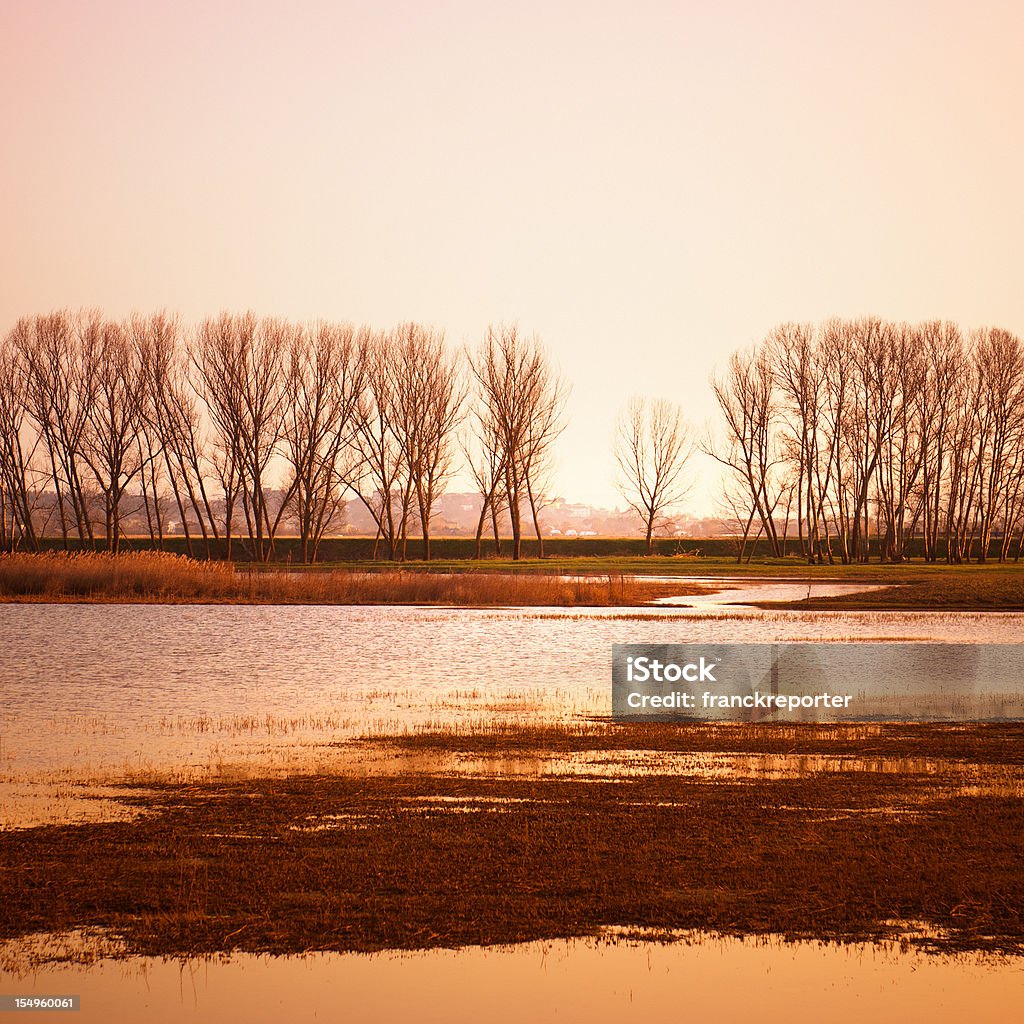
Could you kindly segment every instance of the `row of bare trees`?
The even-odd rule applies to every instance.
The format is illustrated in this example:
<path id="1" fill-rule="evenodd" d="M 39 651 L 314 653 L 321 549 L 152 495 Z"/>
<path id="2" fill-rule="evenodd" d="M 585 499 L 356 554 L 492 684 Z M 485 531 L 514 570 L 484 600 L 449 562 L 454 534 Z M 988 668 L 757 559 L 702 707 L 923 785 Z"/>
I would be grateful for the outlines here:
<path id="1" fill-rule="evenodd" d="M 250 314 L 222 314 L 188 329 L 166 313 L 114 322 L 93 311 L 73 315 L 65 311 L 20 319 L 6 337 L 0 362 L 0 548 L 37 550 L 44 534 L 59 532 L 64 545 L 119 551 L 126 516 L 144 514 L 150 542 L 159 548 L 179 523 L 189 554 L 232 553 L 236 543 L 254 560 L 270 560 L 284 523 L 297 531 L 303 561 L 315 561 L 322 538 L 340 522 L 347 499 L 355 495 L 377 524 L 374 555 L 405 559 L 410 536 L 420 535 L 426 560 L 439 498 L 463 453 L 480 488 L 482 508 L 478 541 L 489 516 L 498 541 L 499 519 L 511 520 L 514 558 L 520 556 L 523 520 L 532 517 L 537 536 L 554 442 L 561 431 L 566 387 L 536 337 L 523 336 L 515 326 L 493 326 L 477 350 L 462 354 L 447 347 L 442 333 L 412 322 L 386 332 L 334 323 L 299 324 Z"/>
<path id="2" fill-rule="evenodd" d="M 725 423 L 724 441 L 709 441 L 705 448 L 728 469 L 724 506 L 746 543 L 754 527 L 774 555 L 784 555 L 793 528 L 798 549 L 811 562 L 866 562 L 872 553 L 896 563 L 908 558 L 912 537 L 922 540 L 927 561 L 986 561 L 993 549 L 1000 560 L 1020 556 L 1024 516 L 1024 346 L 1019 338 L 1002 329 L 984 328 L 965 335 L 954 323 L 934 321 L 916 325 L 865 318 L 780 325 L 753 349 L 733 355 L 724 375 L 712 384 Z"/>

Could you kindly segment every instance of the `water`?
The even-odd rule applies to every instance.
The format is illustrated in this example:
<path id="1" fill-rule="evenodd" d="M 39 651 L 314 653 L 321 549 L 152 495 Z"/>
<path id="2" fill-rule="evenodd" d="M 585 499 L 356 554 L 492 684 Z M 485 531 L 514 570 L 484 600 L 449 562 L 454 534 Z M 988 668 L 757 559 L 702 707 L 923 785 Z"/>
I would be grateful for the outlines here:
<path id="1" fill-rule="evenodd" d="M 769 602 L 783 603 L 820 598 L 838 597 L 884 589 L 885 585 L 872 585 L 861 583 L 812 582 L 798 583 L 787 581 L 765 579 L 758 581 L 718 578 L 689 577 L 686 581 L 695 584 L 714 582 L 728 585 L 721 590 L 682 596 L 659 598 L 656 603 L 663 605 L 699 608 L 713 608 Z"/>
<path id="2" fill-rule="evenodd" d="M 899 1021 L 908 1024 L 943 1024 L 973 1019 L 1016 1019 L 1024 971 L 1019 961 L 972 955 L 937 957 L 891 947 L 834 945 L 694 937 L 678 943 L 574 941 L 537 942 L 508 947 L 374 954 L 319 954 L 287 958 L 245 956 L 180 963 L 154 959 L 102 960 L 92 966 L 62 965 L 19 977 L 11 973 L 3 979 L 2 991 L 27 995 L 80 995 L 82 1021 L 221 1022 L 238 1019 L 257 1024 L 312 1020 L 515 1024 L 550 1021 L 757 1021 L 761 1024 L 861 1024 L 865 1021 Z"/>
<path id="3" fill-rule="evenodd" d="M 662 772 L 708 779 L 781 778 L 810 773 L 861 770 L 923 777 L 940 771 L 957 793 L 979 786 L 1021 796 L 1021 773 L 992 769 L 992 780 L 958 764 L 823 756 L 606 751 L 516 759 L 415 752 L 400 757 L 346 741 L 368 735 L 494 722 L 541 724 L 609 715 L 611 644 L 839 640 L 1017 643 L 1023 634 L 1024 614 L 764 611 L 719 602 L 683 599 L 697 608 L 456 610 L 433 608 L 0 604 L 0 828 L 128 815 L 111 783 L 289 771 L 426 772 L 611 776 Z M 26 939 L 0 945 L 0 993 L 82 995 L 81 1020 L 273 1021 L 335 1018 L 440 1021 L 603 1020 L 928 1021 L 1006 1018 L 1015 1010 L 1022 980 L 1021 961 L 972 955 L 939 957 L 889 946 L 846 946 L 693 936 L 683 943 L 569 941 L 397 954 L 318 954 L 299 958 L 245 956 L 178 963 L 134 957 L 28 967 Z M 763 596 L 745 581 L 735 599 Z"/>
<path id="4" fill-rule="evenodd" d="M 292 768 L 320 765 L 330 745 L 355 736 L 484 722 L 540 723 L 609 715 L 612 644 L 822 640 L 882 640 L 1013 643 L 1021 638 L 1024 616 L 1018 613 L 768 612 L 755 609 L 513 609 L 491 610 L 392 607 L 4 604 L 0 606 L 0 695 L 0 780 L 10 801 L 14 788 L 62 782 L 64 796 L 74 802 L 69 787 L 84 782 L 98 784 L 173 769 L 185 773 L 273 766 Z"/>

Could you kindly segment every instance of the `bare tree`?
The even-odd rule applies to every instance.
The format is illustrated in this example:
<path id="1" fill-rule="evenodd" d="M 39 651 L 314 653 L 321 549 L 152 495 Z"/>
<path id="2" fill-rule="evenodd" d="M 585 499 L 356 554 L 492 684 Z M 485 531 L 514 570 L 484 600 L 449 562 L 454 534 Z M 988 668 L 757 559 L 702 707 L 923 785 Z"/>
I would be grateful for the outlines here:
<path id="1" fill-rule="evenodd" d="M 390 342 L 390 358 L 387 363 L 392 395 L 391 427 L 405 457 L 408 480 L 415 494 L 417 512 L 422 534 L 422 553 L 424 560 L 430 561 L 430 527 L 436 503 L 452 470 L 456 448 L 456 432 L 461 419 L 466 392 L 458 362 L 445 348 L 443 334 L 414 323 L 405 323 L 393 332 Z"/>
<path id="2" fill-rule="evenodd" d="M 196 387 L 207 406 L 217 443 L 216 467 L 226 496 L 225 532 L 230 544 L 232 509 L 240 496 L 252 557 L 265 562 L 273 556 L 275 530 L 280 521 L 279 508 L 271 509 L 268 497 L 268 473 L 272 459 L 277 454 L 283 428 L 285 396 L 283 358 L 295 328 L 286 322 L 270 319 L 258 320 L 252 312 L 238 316 L 226 314 L 204 322 L 194 336 L 190 357 Z"/>
<path id="3" fill-rule="evenodd" d="M 351 475 L 350 463 L 357 407 L 363 390 L 366 367 L 367 332 L 345 325 L 320 322 L 293 334 L 287 355 L 286 392 L 283 452 L 291 473 L 285 500 L 294 505 L 303 562 L 315 562 L 321 541 L 327 530 L 338 523 L 344 508 L 346 481 Z"/>
<path id="4" fill-rule="evenodd" d="M 98 312 L 73 317 L 64 310 L 47 315 L 32 317 L 23 322 L 14 333 L 27 373 L 27 409 L 42 437 L 49 465 L 64 547 L 68 549 L 70 531 L 75 528 L 80 544 L 92 546 L 93 535 L 88 496 L 83 481 L 82 441 L 93 396 L 95 363 L 91 351 L 99 332 L 100 318 Z"/>
<path id="5" fill-rule="evenodd" d="M 827 474 L 827 468 L 823 470 L 823 434 L 821 430 L 826 373 L 815 329 L 811 324 L 789 323 L 776 328 L 766 341 L 775 374 L 775 382 L 783 398 L 783 445 L 786 458 L 793 468 L 798 539 L 800 550 L 810 563 L 824 561 L 825 549 L 823 539 L 827 532 L 822 505 L 822 476 Z M 788 531 L 790 512 L 787 505 L 786 526 Z"/>
<path id="6" fill-rule="evenodd" d="M 553 445 L 564 429 L 563 411 L 569 388 L 563 378 L 547 365 L 534 377 L 531 397 L 532 413 L 528 420 L 525 441 L 522 451 L 523 477 L 531 516 L 538 545 L 538 556 L 544 558 L 544 542 L 540 521 L 540 512 L 551 503 L 550 477 L 553 470 Z"/>
<path id="7" fill-rule="evenodd" d="M 726 444 L 724 448 L 709 441 L 704 450 L 736 475 L 750 494 L 750 501 L 774 556 L 782 554 L 774 515 L 782 493 L 779 477 L 782 460 L 775 431 L 777 414 L 773 371 L 768 353 L 763 348 L 747 354 L 733 354 L 725 377 L 711 384 L 726 424 Z"/>
<path id="8" fill-rule="evenodd" d="M 920 326 L 922 353 L 924 364 L 921 397 L 922 434 L 921 439 L 922 473 L 922 527 L 925 560 L 933 562 L 938 560 L 939 536 L 942 519 L 942 500 L 948 477 L 950 433 L 954 422 L 957 394 L 961 390 L 966 369 L 962 335 L 956 324 L 932 320 Z"/>
<path id="9" fill-rule="evenodd" d="M 182 528 L 188 553 L 194 554 L 189 515 L 202 534 L 207 557 L 211 556 L 211 539 L 219 539 L 220 534 L 210 492 L 211 478 L 217 475 L 211 455 L 208 433 L 210 417 L 201 415 L 199 399 L 188 374 L 187 356 L 181 342 L 181 329 L 176 318 L 159 313 L 148 318 L 136 317 L 131 323 L 143 355 L 148 391 L 147 420 L 144 434 L 153 505 L 152 517 L 159 537 L 163 537 L 165 516 L 159 492 L 160 473 L 158 467 L 162 463 Z M 229 532 L 227 558 L 231 557 Z"/>
<path id="10" fill-rule="evenodd" d="M 568 387 L 550 362 L 537 336 L 523 338 L 516 325 L 492 325 L 479 349 L 470 355 L 470 369 L 477 386 L 478 399 L 496 451 L 494 461 L 503 475 L 502 491 L 506 498 L 512 532 L 513 560 L 520 560 L 522 548 L 522 516 L 524 508 L 530 509 L 538 539 L 542 541 L 539 520 L 539 482 L 544 469 L 551 457 L 554 444 L 563 429 L 562 414 Z"/>
<path id="11" fill-rule="evenodd" d="M 31 550 L 38 550 L 38 539 L 34 524 L 35 494 L 32 465 L 41 440 L 40 433 L 31 429 L 27 421 L 28 371 L 23 354 L 28 344 L 20 335 L 30 330 L 28 321 L 21 320 L 5 339 L 0 359 L 0 550 L 13 551 L 22 547 Z"/>
<path id="12" fill-rule="evenodd" d="M 980 429 L 977 441 L 979 460 L 981 464 L 979 500 L 979 563 L 987 560 L 997 517 L 1008 510 L 1008 499 L 1014 490 L 1014 481 L 1010 471 L 1016 466 L 1024 411 L 1024 348 L 1019 338 L 1004 330 L 989 328 L 976 333 L 974 340 L 974 354 L 981 383 Z"/>
<path id="13" fill-rule="evenodd" d="M 977 443 L 983 432 L 982 411 L 982 396 L 983 384 L 976 359 L 966 357 L 954 388 L 949 431 L 948 478 L 945 506 L 945 529 L 947 541 L 947 561 L 956 565 L 970 558 L 978 512 L 978 497 L 983 466 L 983 446 Z"/>
<path id="14" fill-rule="evenodd" d="M 413 485 L 402 440 L 402 432 L 393 389 L 393 354 L 390 335 L 378 332 L 372 335 L 367 343 L 365 383 L 354 412 L 355 422 L 353 449 L 355 456 L 347 483 L 373 518 L 376 528 L 373 557 L 377 557 L 379 545 L 383 539 L 387 559 L 396 559 L 402 556 L 410 511 Z"/>
<path id="15" fill-rule="evenodd" d="M 507 510 L 507 498 L 503 490 L 504 477 L 503 451 L 499 435 L 488 406 L 478 403 L 474 407 L 471 421 L 473 425 L 469 436 L 463 443 L 463 455 L 481 499 L 481 505 L 475 536 L 475 558 L 482 558 L 482 534 L 489 518 L 492 525 L 496 556 L 501 557 L 500 521 Z"/>
<path id="16" fill-rule="evenodd" d="M 662 400 L 649 401 L 640 397 L 633 397 L 619 418 L 616 431 L 615 455 L 620 475 L 620 489 L 628 504 L 640 517 L 644 526 L 647 554 L 652 553 L 654 533 L 666 523 L 666 510 L 679 503 L 690 487 L 683 475 L 693 450 L 691 432 L 678 405 Z"/>
<path id="17" fill-rule="evenodd" d="M 93 383 L 90 402 L 85 410 L 86 422 L 81 444 L 82 458 L 92 472 L 103 498 L 106 546 L 109 551 L 116 553 L 120 550 L 122 505 L 128 486 L 143 468 L 137 441 L 143 426 L 145 408 L 145 379 L 140 353 L 125 325 L 108 321 L 96 323 L 89 322 L 87 329 L 95 333 L 86 350 L 92 363 L 89 373 Z"/>
<path id="18" fill-rule="evenodd" d="M 911 539 L 920 524 L 924 505 L 921 482 L 927 445 L 924 406 L 926 375 L 922 332 L 906 323 L 893 326 L 891 346 L 894 386 L 883 412 L 882 448 L 877 475 L 876 497 L 882 559 L 899 563 L 907 558 Z"/>
<path id="19" fill-rule="evenodd" d="M 890 411 L 896 399 L 897 387 L 894 350 L 897 326 L 873 317 L 866 317 L 843 324 L 849 343 L 847 351 L 852 364 L 854 392 L 854 415 L 848 422 L 848 432 L 844 435 L 845 453 L 851 471 L 847 476 L 849 496 L 846 506 L 849 513 L 848 528 L 852 559 L 866 562 L 870 554 L 869 505 L 874 474 L 891 426 Z"/>

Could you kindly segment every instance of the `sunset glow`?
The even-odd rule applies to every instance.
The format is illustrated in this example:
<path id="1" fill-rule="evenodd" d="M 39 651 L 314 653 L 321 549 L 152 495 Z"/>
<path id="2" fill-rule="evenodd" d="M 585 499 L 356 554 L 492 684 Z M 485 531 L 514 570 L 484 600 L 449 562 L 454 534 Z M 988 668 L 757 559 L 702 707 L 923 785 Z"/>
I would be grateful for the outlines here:
<path id="1" fill-rule="evenodd" d="M 733 349 L 757 340 L 778 322 L 870 313 L 894 319 L 949 318 L 964 325 L 1024 330 L 1024 297 L 1019 286 L 1021 115 L 1024 75 L 1018 52 L 1024 16 L 1015 3 L 668 4 L 318 4 L 290 10 L 271 3 L 7 3 L 0 10 L 0 101 L 6 153 L 0 172 L 5 243 L 0 278 L 0 323 L 6 331 L 20 314 L 97 305 L 113 316 L 167 307 L 194 321 L 227 308 L 304 319 L 322 317 L 386 327 L 409 318 L 445 329 L 450 343 L 478 342 L 489 322 L 514 320 L 542 336 L 574 387 L 558 456 L 557 489 L 571 500 L 618 503 L 611 450 L 615 414 L 632 392 L 681 400 L 699 428 L 715 414 L 706 381 Z M 689 506 L 709 514 L 718 478 L 707 465 Z"/>

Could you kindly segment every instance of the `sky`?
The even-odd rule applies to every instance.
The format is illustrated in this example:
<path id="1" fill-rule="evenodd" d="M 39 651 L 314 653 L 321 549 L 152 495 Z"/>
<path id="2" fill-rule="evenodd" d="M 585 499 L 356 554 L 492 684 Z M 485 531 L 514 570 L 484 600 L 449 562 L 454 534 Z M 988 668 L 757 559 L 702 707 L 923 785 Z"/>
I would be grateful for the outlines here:
<path id="1" fill-rule="evenodd" d="M 1021 246 L 1024 241 L 1024 60 L 1024 6 L 1017 2 L 576 2 L 458 3 L 83 2 L 0 1 L 0 332 L 24 314 L 96 305 L 112 316 L 168 308 L 193 321 L 225 309 L 387 326 L 410 319 L 444 328 L 452 345 L 477 344 L 489 322 L 510 321 L 539 334 L 572 386 L 554 474 L 554 490 L 570 500 L 619 506 L 612 453 L 615 417 L 632 393 L 679 401 L 700 437 L 717 422 L 709 382 L 734 350 L 759 340 L 778 322 L 873 314 L 894 319 L 942 318 L 1024 332 Z M 687 511 L 711 515 L 721 482 L 714 462 L 697 457 Z"/>

